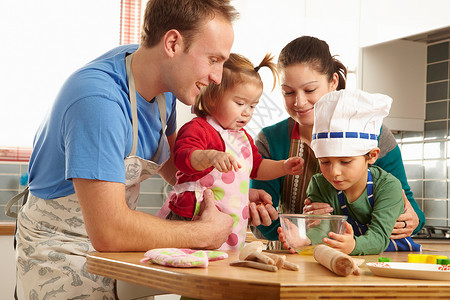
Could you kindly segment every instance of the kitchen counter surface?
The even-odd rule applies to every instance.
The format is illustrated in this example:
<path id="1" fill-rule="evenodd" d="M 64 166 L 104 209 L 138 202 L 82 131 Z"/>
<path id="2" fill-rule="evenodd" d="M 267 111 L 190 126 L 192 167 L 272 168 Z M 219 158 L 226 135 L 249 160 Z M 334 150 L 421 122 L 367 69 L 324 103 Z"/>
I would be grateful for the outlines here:
<path id="1" fill-rule="evenodd" d="M 450 251 L 450 239 L 425 239 L 413 238 L 413 240 L 417 243 L 421 244 L 424 248 L 435 248 L 437 247 L 439 249 L 446 250 Z"/>
<path id="2" fill-rule="evenodd" d="M 228 266 L 230 262 L 237 260 L 238 251 L 227 251 L 230 258 L 210 263 L 207 269 L 195 268 L 177 268 L 165 267 L 148 263 L 140 263 L 144 252 L 114 253 L 90 253 L 87 257 L 87 268 L 88 272 L 154 288 L 170 293 L 201 299 L 309 299 L 332 298 L 349 299 L 353 298 L 364 299 L 374 298 L 381 299 L 416 299 L 428 297 L 450 299 L 450 281 L 420 280 L 380 277 L 373 274 L 364 263 L 362 267 L 362 276 L 352 275 L 345 277 L 338 276 L 316 262 L 312 256 L 283 253 L 287 255 L 287 260 L 298 264 L 301 269 L 297 272 L 282 269 L 276 272 L 268 272 L 254 269 Z M 409 252 L 386 252 L 379 255 L 362 256 L 366 263 L 371 262 L 376 262 L 380 256 L 390 257 L 393 262 L 406 262 Z M 450 256 L 450 247 L 442 243 L 423 243 L 424 253 Z"/>

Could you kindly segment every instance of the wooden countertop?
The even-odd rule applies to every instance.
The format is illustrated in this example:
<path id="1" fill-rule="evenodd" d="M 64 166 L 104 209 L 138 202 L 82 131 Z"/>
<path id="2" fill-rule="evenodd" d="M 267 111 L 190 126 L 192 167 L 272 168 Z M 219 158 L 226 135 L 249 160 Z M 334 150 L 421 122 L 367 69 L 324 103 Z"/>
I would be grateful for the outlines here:
<path id="1" fill-rule="evenodd" d="M 417 280 L 381 277 L 373 275 L 366 265 L 362 266 L 363 274 L 359 276 L 353 275 L 342 277 L 336 275 L 316 262 L 312 256 L 283 253 L 287 255 L 287 260 L 296 263 L 300 266 L 300 271 L 296 272 L 282 269 L 277 272 L 269 272 L 247 268 L 229 266 L 229 262 L 237 260 L 238 251 L 228 251 L 229 259 L 211 262 L 207 269 L 195 268 L 177 268 L 165 267 L 148 263 L 140 263 L 144 252 L 112 253 L 104 253 L 92 252 L 87 257 L 87 268 L 88 272 L 113 278 L 157 289 L 166 292 L 201 299 L 309 299 L 332 298 L 349 299 L 353 298 L 364 299 L 374 298 L 381 299 L 414 299 L 430 297 L 450 299 L 450 281 Z M 406 262 L 409 252 L 386 252 L 379 255 L 361 256 L 368 262 L 376 262 L 380 256 L 390 257 L 393 262 Z M 443 244 L 424 244 L 425 254 L 436 254 L 450 256 L 450 246 Z"/>

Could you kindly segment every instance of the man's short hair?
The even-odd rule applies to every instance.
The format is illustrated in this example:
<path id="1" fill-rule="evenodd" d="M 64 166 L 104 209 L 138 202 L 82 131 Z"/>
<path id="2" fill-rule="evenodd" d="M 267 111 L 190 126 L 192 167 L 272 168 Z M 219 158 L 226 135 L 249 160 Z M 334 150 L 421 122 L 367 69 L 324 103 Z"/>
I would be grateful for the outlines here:
<path id="1" fill-rule="evenodd" d="M 144 16 L 143 28 L 141 34 L 141 44 L 146 47 L 154 47 L 168 31 L 174 29 L 180 32 L 183 36 L 186 46 L 186 50 L 189 49 L 190 44 L 194 35 L 201 29 L 203 23 L 214 18 L 217 15 L 221 16 L 232 23 L 239 15 L 235 8 L 230 4 L 230 0 L 148 0 Z"/>

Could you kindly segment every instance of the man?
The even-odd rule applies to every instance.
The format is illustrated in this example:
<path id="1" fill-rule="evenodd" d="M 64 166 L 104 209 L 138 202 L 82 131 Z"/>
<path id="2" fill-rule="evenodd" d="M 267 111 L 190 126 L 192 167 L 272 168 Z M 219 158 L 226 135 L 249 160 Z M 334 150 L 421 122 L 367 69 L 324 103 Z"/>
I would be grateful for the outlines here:
<path id="1" fill-rule="evenodd" d="M 201 88 L 212 82 L 220 84 L 223 63 L 228 58 L 234 38 L 232 23 L 238 14 L 227 0 L 150 0 L 146 8 L 141 44 L 121 46 L 106 53 L 80 69 L 70 76 L 59 93 L 51 111 L 37 132 L 29 168 L 29 200 L 19 213 L 17 231 L 17 266 L 26 298 L 35 299 L 54 297 L 61 299 L 88 297 L 92 299 L 115 299 L 114 280 L 87 273 L 85 269 L 85 254 L 90 251 L 145 251 L 152 248 L 174 247 L 215 249 L 228 238 L 233 222 L 232 218 L 216 210 L 210 190 L 205 192 L 205 206 L 200 219 L 194 222 L 178 222 L 163 220 L 135 210 L 140 182 L 156 173 L 160 174 L 170 183 L 174 183 L 175 168 L 170 157 L 170 150 L 176 138 L 176 98 L 188 106 L 193 103 Z M 268 225 L 277 213 L 252 203 L 249 210 L 255 225 L 262 223 Z M 259 191 L 252 191 L 251 201 L 271 204 L 269 196 Z"/>

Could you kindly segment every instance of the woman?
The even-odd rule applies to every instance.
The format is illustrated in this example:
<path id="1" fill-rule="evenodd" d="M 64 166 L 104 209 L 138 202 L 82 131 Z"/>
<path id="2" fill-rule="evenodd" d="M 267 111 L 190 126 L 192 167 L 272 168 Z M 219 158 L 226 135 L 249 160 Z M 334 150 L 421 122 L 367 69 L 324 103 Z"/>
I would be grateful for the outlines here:
<path id="1" fill-rule="evenodd" d="M 293 156 L 301 156 L 304 160 L 303 171 L 302 175 L 290 175 L 271 181 L 262 181 L 252 180 L 251 187 L 266 190 L 272 197 L 273 205 L 277 208 L 279 213 L 307 213 L 324 214 L 332 212 L 332 208 L 328 204 L 322 203 L 311 203 L 306 197 L 306 190 L 312 176 L 320 171 L 316 157 L 310 147 L 314 117 L 314 105 L 324 94 L 345 88 L 347 71 L 345 66 L 331 55 L 327 43 L 314 37 L 302 36 L 292 41 L 285 46 L 280 53 L 277 66 L 280 74 L 282 92 L 285 102 L 285 108 L 290 117 L 276 124 L 263 128 L 254 141 L 263 157 L 278 160 Z M 405 211 L 396 222 L 391 238 L 402 238 L 418 232 L 425 225 L 425 216 L 414 199 L 407 181 L 400 150 L 392 134 L 386 126 L 382 126 L 379 138 L 380 155 L 375 164 L 392 174 L 400 180 L 404 191 Z M 276 220 L 268 227 L 258 226 L 259 231 L 253 228 L 254 235 L 271 240 L 278 240 L 277 228 L 280 220 Z"/>

